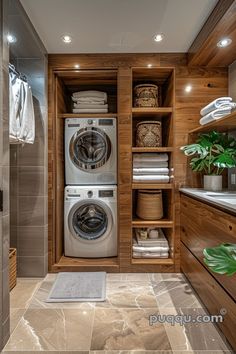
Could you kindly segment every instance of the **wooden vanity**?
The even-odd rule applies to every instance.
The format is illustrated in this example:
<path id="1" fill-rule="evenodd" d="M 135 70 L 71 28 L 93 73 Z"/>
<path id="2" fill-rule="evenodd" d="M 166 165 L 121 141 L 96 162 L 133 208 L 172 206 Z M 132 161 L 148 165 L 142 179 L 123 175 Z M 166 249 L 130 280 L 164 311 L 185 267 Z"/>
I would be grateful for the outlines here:
<path id="1" fill-rule="evenodd" d="M 235 328 L 236 318 L 236 275 L 229 277 L 225 275 L 220 275 L 212 272 L 208 269 L 203 260 L 203 249 L 207 247 L 214 247 L 222 243 L 236 243 L 236 215 L 231 214 L 227 211 L 211 206 L 206 203 L 181 193 L 181 210 L 180 214 L 181 228 L 181 269 L 187 277 L 211 315 L 216 315 L 221 313 L 223 308 L 227 311 L 223 322 L 218 325 L 232 346 L 236 348 Z"/>

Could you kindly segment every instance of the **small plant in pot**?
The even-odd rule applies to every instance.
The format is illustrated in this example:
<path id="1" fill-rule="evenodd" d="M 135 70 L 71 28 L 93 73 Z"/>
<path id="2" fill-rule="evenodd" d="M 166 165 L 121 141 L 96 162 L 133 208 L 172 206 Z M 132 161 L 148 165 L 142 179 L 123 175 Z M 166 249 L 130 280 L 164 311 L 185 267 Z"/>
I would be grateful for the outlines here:
<path id="1" fill-rule="evenodd" d="M 224 133 L 213 131 L 208 133 L 200 134 L 196 142 L 196 143 L 184 146 L 180 148 L 184 153 L 188 157 L 192 156 L 190 163 L 192 170 L 196 172 L 204 172 L 204 189 L 208 190 L 217 191 L 222 190 L 222 174 L 225 169 L 228 168 L 236 167 L 236 139 Z"/>

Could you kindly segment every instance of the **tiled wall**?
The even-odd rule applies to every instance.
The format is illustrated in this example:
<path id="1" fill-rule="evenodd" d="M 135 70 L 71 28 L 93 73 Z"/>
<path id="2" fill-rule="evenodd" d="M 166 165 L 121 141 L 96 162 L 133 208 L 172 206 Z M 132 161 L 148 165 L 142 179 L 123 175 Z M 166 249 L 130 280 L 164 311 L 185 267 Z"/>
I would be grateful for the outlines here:
<path id="1" fill-rule="evenodd" d="M 10 60 L 16 67 L 18 71 L 25 74 L 32 89 L 36 124 L 36 138 L 34 144 L 16 145 L 11 145 L 10 154 L 11 167 L 10 172 L 11 188 L 10 192 L 11 200 L 11 245 L 17 248 L 17 256 L 18 276 L 42 276 L 46 274 L 47 270 L 47 255 L 48 251 L 47 224 L 47 93 L 46 89 L 47 85 L 47 60 L 46 51 L 28 18 L 21 6 L 18 0 L 10 0 L 9 23 L 10 33 L 14 33 L 20 40 L 18 46 L 18 41 L 11 46 L 10 51 Z"/>
<path id="2" fill-rule="evenodd" d="M 229 96 L 232 97 L 235 102 L 236 102 L 236 60 L 234 63 L 230 65 L 229 70 Z M 232 184 L 231 181 L 231 176 L 232 174 L 236 174 L 236 168 L 233 168 L 229 170 L 228 177 L 228 186 L 230 190 L 236 190 L 236 184 Z M 233 135 L 236 139 L 236 131 L 232 133 L 230 134 Z"/>
<path id="3" fill-rule="evenodd" d="M 0 31 L 0 187 L 3 191 L 3 210 L 0 214 L 0 325 L 0 350 L 7 340 L 9 335 L 9 280 L 8 282 L 9 270 L 8 262 L 9 256 L 9 133 L 8 129 L 9 125 L 8 110 L 9 103 L 8 102 L 8 45 L 6 41 L 7 37 L 7 0 L 0 0 L 0 22 L 1 26 Z"/>

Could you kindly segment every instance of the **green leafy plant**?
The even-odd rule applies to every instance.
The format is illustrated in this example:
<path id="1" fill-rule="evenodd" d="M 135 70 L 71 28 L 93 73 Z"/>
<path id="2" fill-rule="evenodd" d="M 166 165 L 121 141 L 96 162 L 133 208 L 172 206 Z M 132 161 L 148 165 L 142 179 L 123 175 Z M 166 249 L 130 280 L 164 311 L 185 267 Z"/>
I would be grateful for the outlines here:
<path id="1" fill-rule="evenodd" d="M 193 144 L 183 146 L 180 148 L 186 156 L 193 156 L 190 162 L 190 165 L 193 171 L 199 172 L 204 171 L 205 174 L 210 175 L 221 175 L 225 168 L 229 168 L 236 167 L 236 139 L 224 133 L 213 131 L 212 132 L 203 134 L 199 134 L 198 140 Z"/>
<path id="2" fill-rule="evenodd" d="M 236 273 L 236 244 L 222 244 L 218 246 L 213 248 L 205 248 L 203 252 L 204 256 L 204 260 L 205 264 L 209 267 L 209 269 L 216 273 L 221 274 L 225 274 L 229 276 L 230 276 Z"/>

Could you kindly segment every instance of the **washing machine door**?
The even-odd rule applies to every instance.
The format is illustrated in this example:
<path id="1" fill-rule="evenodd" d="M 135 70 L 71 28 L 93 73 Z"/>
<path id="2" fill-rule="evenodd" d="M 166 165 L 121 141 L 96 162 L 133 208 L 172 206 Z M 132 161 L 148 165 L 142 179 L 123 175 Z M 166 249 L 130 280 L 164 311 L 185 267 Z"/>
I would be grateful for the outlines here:
<path id="1" fill-rule="evenodd" d="M 87 127 L 81 129 L 74 134 L 71 139 L 69 149 L 70 153 L 70 157 L 75 166 L 84 171 L 96 169 L 103 166 L 108 160 L 111 154 L 111 142 L 107 134 L 100 129 L 95 127 Z"/>
<path id="2" fill-rule="evenodd" d="M 112 226 L 113 220 L 111 211 L 109 207 L 105 204 L 99 201 L 88 200 L 81 202 L 74 205 L 69 214 L 69 227 L 71 232 L 75 237 L 88 242 L 96 241 L 100 241 L 107 237 L 110 233 Z"/>

